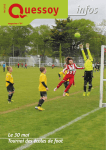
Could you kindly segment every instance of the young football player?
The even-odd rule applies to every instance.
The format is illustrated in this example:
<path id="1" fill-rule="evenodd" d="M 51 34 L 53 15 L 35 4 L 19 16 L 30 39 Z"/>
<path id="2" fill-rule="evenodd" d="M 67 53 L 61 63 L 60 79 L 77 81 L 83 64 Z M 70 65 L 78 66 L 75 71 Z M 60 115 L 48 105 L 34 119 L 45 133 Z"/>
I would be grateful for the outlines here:
<path id="1" fill-rule="evenodd" d="M 98 68 L 97 63 L 96 61 L 94 69 L 95 73 L 96 72 Z"/>
<path id="2" fill-rule="evenodd" d="M 18 69 L 20 65 L 18 61 L 17 67 L 18 65 Z"/>
<path id="3" fill-rule="evenodd" d="M 25 62 L 25 67 L 27 70 L 27 64 Z"/>
<path id="4" fill-rule="evenodd" d="M 13 84 L 14 86 L 13 77 L 11 73 L 13 70 L 11 66 L 8 66 L 7 69 L 8 73 L 6 75 L 6 85 L 8 93 L 8 103 L 11 104 L 11 101 L 14 101 L 10 99 L 12 99 L 12 97 L 14 93 L 14 88 Z"/>
<path id="5" fill-rule="evenodd" d="M 5 67 L 6 67 L 5 63 L 3 63 L 3 72 L 5 72 Z"/>
<path id="6" fill-rule="evenodd" d="M 67 69 L 64 74 L 63 71 L 62 71 L 58 73 L 59 79 L 61 79 L 61 75 L 63 75 L 63 79 L 67 73 Z M 65 89 L 69 84 L 69 79 L 65 82 L 64 83 Z M 66 96 L 69 96 L 69 89 L 66 93 Z M 64 69 L 66 66 L 67 65 L 64 65 Z"/>
<path id="7" fill-rule="evenodd" d="M 97 70 L 99 73 L 100 69 L 100 65 L 98 61 L 97 66 Z"/>
<path id="8" fill-rule="evenodd" d="M 52 67 L 52 69 L 56 66 L 53 64 Z"/>
<path id="9" fill-rule="evenodd" d="M 66 60 L 66 64 L 67 64 L 65 69 L 63 69 L 63 72 L 64 74 L 67 69 L 67 73 L 63 79 L 57 86 L 54 90 L 55 91 L 65 82 L 69 79 L 69 84 L 66 88 L 63 94 L 64 97 L 66 94 L 66 93 L 74 82 L 74 76 L 76 72 L 76 69 L 85 69 L 82 67 L 77 67 L 75 63 L 73 63 L 73 59 L 71 57 L 67 57 Z"/>
<path id="10" fill-rule="evenodd" d="M 48 91 L 47 82 L 46 72 L 46 68 L 44 67 L 40 67 L 40 71 L 41 73 L 39 79 L 39 85 L 40 97 L 41 95 L 38 105 L 34 108 L 40 110 L 42 110 L 40 111 L 45 110 L 41 107 L 44 102 L 47 98 L 47 92 L 45 91 Z"/>
<path id="11" fill-rule="evenodd" d="M 21 63 L 21 67 L 23 68 L 23 63 Z"/>
<path id="12" fill-rule="evenodd" d="M 87 95 L 86 94 L 86 90 L 87 84 L 89 81 L 89 86 L 87 96 L 91 95 L 90 94 L 91 88 L 92 88 L 92 84 L 93 70 L 93 66 L 92 65 L 93 59 L 90 52 L 89 47 L 89 43 L 86 43 L 86 47 L 88 54 L 88 60 L 83 49 L 83 45 L 81 43 L 79 46 L 81 49 L 83 57 L 85 62 L 84 65 L 85 69 L 84 76 L 84 89 L 83 96 Z"/>

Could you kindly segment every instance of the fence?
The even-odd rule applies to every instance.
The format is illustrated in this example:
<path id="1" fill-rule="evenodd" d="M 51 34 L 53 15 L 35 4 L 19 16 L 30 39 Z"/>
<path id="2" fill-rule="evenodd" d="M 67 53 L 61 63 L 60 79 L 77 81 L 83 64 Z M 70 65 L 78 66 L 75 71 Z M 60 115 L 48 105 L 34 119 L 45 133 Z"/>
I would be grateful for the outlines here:
<path id="1" fill-rule="evenodd" d="M 21 66 L 23 63 L 23 67 L 24 66 L 26 62 L 27 66 L 39 67 L 42 66 L 50 66 L 50 68 L 53 64 L 58 67 L 63 67 L 65 63 L 65 57 L 62 61 L 61 59 L 61 64 L 59 58 L 53 58 L 45 56 L 45 60 L 44 58 L 45 61 L 43 61 L 42 56 L 37 55 L 35 56 L 19 57 L 10 57 L 0 58 L 0 64 L 2 65 L 4 62 L 8 67 L 9 65 L 13 66 L 17 66 L 18 62 Z M 84 66 L 84 61 L 82 57 L 73 57 L 74 63 L 75 63 L 79 66 Z"/>

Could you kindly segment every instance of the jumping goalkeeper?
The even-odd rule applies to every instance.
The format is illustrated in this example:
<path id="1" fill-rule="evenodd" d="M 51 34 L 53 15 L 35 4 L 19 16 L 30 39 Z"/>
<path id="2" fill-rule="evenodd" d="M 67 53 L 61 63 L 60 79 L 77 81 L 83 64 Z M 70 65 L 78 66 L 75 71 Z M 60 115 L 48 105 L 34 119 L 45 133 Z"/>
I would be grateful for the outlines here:
<path id="1" fill-rule="evenodd" d="M 93 73 L 93 69 L 92 65 L 93 59 L 90 52 L 89 47 L 89 43 L 86 43 L 86 47 L 88 54 L 88 60 L 83 49 L 83 45 L 81 43 L 79 46 L 81 49 L 83 57 L 85 62 L 84 65 L 85 69 L 84 76 L 84 91 L 83 96 L 87 95 L 86 94 L 86 91 L 87 83 L 89 83 L 88 91 L 87 96 L 91 95 L 90 94 L 90 93 L 92 86 L 92 81 Z"/>

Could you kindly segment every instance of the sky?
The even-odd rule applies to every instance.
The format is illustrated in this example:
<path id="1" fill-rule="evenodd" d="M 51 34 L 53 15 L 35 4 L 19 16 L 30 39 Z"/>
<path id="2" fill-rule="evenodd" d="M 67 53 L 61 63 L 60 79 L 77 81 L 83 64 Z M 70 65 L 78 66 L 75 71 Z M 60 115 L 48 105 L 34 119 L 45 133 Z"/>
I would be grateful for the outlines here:
<path id="1" fill-rule="evenodd" d="M 88 19 L 95 22 L 96 23 L 101 23 L 104 18 L 105 20 L 106 16 L 106 0 L 68 0 L 68 15 L 71 17 L 69 18 L 74 20 L 79 19 Z M 36 19 L 34 20 L 30 23 L 33 27 L 34 27 L 42 25 L 47 25 L 51 27 L 55 25 L 55 19 Z M 83 9 L 83 12 L 80 10 Z"/>

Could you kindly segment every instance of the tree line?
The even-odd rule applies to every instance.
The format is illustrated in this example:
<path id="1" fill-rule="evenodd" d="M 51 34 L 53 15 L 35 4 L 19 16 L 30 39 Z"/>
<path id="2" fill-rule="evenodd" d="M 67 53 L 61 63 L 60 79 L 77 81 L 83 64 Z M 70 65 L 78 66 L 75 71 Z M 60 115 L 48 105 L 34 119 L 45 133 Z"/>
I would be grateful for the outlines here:
<path id="1" fill-rule="evenodd" d="M 17 56 L 36 55 L 40 55 L 44 56 L 46 55 L 52 57 L 59 57 L 60 53 L 60 45 L 61 47 L 61 55 L 66 57 L 67 56 L 77 56 L 81 55 L 78 45 L 81 43 L 85 45 L 85 43 L 90 43 L 90 50 L 94 57 L 100 57 L 101 51 L 101 45 L 106 45 L 106 34 L 103 27 L 106 22 L 106 20 L 102 20 L 101 26 L 96 26 L 96 25 L 93 21 L 84 19 L 77 20 L 73 20 L 69 18 L 65 19 L 67 20 L 55 20 L 55 26 L 51 26 L 53 27 L 51 28 L 47 25 L 43 25 L 36 27 L 32 27 L 31 25 L 23 26 L 0 26 L 0 56 L 4 57 L 5 56 L 11 56 L 15 57 Z M 81 38 L 77 38 L 73 35 L 77 32 L 79 32 L 81 36 L 79 37 Z"/>

